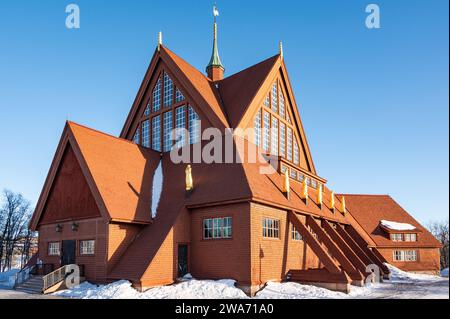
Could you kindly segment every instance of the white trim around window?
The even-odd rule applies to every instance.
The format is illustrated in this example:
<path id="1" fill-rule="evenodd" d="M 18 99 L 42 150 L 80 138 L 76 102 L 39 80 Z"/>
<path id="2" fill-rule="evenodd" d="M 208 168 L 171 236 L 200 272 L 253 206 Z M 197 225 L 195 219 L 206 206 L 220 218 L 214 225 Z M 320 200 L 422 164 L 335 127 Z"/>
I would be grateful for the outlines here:
<path id="1" fill-rule="evenodd" d="M 59 256 L 60 254 L 60 242 L 49 242 L 48 245 L 48 255 L 51 256 Z"/>
<path id="2" fill-rule="evenodd" d="M 418 255 L 417 250 L 394 250 L 393 253 L 393 261 L 398 262 L 414 262 L 418 261 Z"/>
<path id="3" fill-rule="evenodd" d="M 95 240 L 81 240 L 79 244 L 80 246 L 80 255 L 93 255 L 95 252 Z"/>

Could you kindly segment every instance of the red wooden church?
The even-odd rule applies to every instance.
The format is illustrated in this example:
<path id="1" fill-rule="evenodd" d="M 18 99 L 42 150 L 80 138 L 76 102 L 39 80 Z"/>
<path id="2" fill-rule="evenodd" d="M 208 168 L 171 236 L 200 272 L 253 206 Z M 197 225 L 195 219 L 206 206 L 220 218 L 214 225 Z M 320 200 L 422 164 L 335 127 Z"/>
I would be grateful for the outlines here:
<path id="1" fill-rule="evenodd" d="M 104 283 L 122 279 L 130 280 L 138 290 L 172 283 L 188 272 L 198 279 L 233 278 L 245 292 L 254 293 L 268 281 L 294 280 L 348 292 L 350 285 L 362 285 L 368 275 L 367 266 L 375 264 L 386 279 L 390 270 L 384 265 L 385 261 L 407 270 L 425 272 L 439 272 L 439 242 L 388 196 L 336 195 L 326 187 L 326 180 L 316 172 L 280 46 L 280 53 L 231 76 L 225 77 L 217 46 L 217 26 L 214 22 L 214 41 L 212 57 L 204 75 L 159 42 L 119 138 L 70 122 L 66 124 L 31 223 L 31 228 L 39 232 L 38 260 L 56 270 L 66 264 L 82 265 L 86 279 L 96 283 Z M 175 163 L 170 156 L 172 150 L 182 147 L 194 151 L 196 147 L 205 148 L 208 142 L 202 134 L 207 128 L 216 128 L 222 132 L 221 140 L 231 139 L 235 157 L 244 158 L 249 149 L 255 149 L 258 157 L 264 156 L 264 161 L 205 162 Z M 227 129 L 245 129 L 252 128 L 252 137 L 237 134 L 226 134 Z M 179 140 L 173 141 L 172 131 L 176 128 L 186 129 Z M 275 169 L 270 173 L 260 173 L 269 165 Z"/>

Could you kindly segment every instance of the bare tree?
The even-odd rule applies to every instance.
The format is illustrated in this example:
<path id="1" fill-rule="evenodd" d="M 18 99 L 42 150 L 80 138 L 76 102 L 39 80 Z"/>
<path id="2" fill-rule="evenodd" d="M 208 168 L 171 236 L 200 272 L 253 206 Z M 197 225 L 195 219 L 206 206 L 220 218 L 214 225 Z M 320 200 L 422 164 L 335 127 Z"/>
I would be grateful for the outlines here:
<path id="1" fill-rule="evenodd" d="M 12 191 L 4 190 L 3 193 L 3 204 L 0 208 L 0 270 L 5 271 L 13 266 L 13 258 L 18 247 L 19 242 L 25 243 L 27 241 L 26 237 L 30 236 L 29 231 L 29 223 L 31 215 L 30 203 L 20 194 L 13 193 Z"/>
<path id="2" fill-rule="evenodd" d="M 445 221 L 435 222 L 430 222 L 427 227 L 432 234 L 440 241 L 443 246 L 441 249 L 441 269 L 449 268 L 449 220 Z"/>

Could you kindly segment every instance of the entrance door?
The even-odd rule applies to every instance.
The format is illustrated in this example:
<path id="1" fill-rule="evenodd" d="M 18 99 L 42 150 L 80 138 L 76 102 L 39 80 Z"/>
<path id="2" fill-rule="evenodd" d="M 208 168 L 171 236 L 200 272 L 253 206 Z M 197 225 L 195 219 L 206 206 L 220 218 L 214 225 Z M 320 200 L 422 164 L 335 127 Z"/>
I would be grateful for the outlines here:
<path id="1" fill-rule="evenodd" d="M 76 241 L 74 240 L 64 240 L 66 241 L 62 241 L 61 262 L 61 266 L 72 264 L 75 264 L 76 248 Z"/>
<path id="2" fill-rule="evenodd" d="M 182 277 L 188 273 L 188 245 L 182 244 L 183 245 L 178 245 L 178 277 Z"/>

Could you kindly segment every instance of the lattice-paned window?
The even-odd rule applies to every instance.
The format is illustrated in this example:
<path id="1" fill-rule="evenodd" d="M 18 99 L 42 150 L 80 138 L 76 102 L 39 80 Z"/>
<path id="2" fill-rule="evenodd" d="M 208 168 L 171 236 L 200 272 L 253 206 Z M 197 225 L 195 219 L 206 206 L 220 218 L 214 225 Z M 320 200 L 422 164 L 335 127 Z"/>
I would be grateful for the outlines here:
<path id="1" fill-rule="evenodd" d="M 296 170 L 291 168 L 290 171 L 290 177 L 293 179 L 297 179 L 297 172 Z"/>
<path id="2" fill-rule="evenodd" d="M 285 158 L 286 154 L 286 128 L 285 124 L 280 122 L 280 156 L 284 158 Z"/>
<path id="3" fill-rule="evenodd" d="M 142 146 L 146 147 L 150 147 L 150 124 L 149 120 L 144 120 L 146 121 L 142 122 Z"/>
<path id="4" fill-rule="evenodd" d="M 264 106 L 270 108 L 270 100 L 269 96 L 266 96 L 265 100 L 264 98 Z"/>
<path id="5" fill-rule="evenodd" d="M 157 82 L 153 91 L 153 112 L 156 112 L 160 110 L 161 106 L 161 79 L 159 78 Z"/>
<path id="6" fill-rule="evenodd" d="M 254 143 L 259 147 L 261 147 L 261 118 L 262 110 L 260 109 L 257 113 L 254 120 Z"/>
<path id="7" fill-rule="evenodd" d="M 146 107 L 146 108 L 144 112 L 144 116 L 147 117 L 150 115 L 151 111 L 151 108 L 150 101 Z"/>
<path id="8" fill-rule="evenodd" d="M 295 139 L 294 137 L 293 152 L 293 158 L 294 164 L 299 164 L 299 147 L 297 141 L 296 137 Z"/>
<path id="9" fill-rule="evenodd" d="M 156 151 L 161 151 L 161 117 L 162 116 L 158 115 L 152 118 L 152 149 Z"/>
<path id="10" fill-rule="evenodd" d="M 203 220 L 203 233 L 204 239 L 211 239 L 232 238 L 232 217 L 225 217 L 223 218 L 212 218 Z"/>
<path id="11" fill-rule="evenodd" d="M 171 150 L 172 146 L 172 134 L 173 126 L 172 111 L 168 111 L 170 112 L 165 112 L 163 115 L 163 148 L 164 152 L 167 152 Z"/>
<path id="12" fill-rule="evenodd" d="M 417 261 L 417 251 L 415 250 L 409 250 L 405 251 L 405 260 L 406 262 L 410 262 Z"/>
<path id="13" fill-rule="evenodd" d="M 404 241 L 409 242 L 413 242 L 417 241 L 417 235 L 414 233 L 405 233 L 404 236 Z"/>
<path id="14" fill-rule="evenodd" d="M 200 118 L 193 108 L 193 107 L 189 106 L 188 110 L 189 134 L 190 144 L 194 144 L 200 142 L 201 132 L 200 133 L 201 127 L 200 122 Z"/>
<path id="15" fill-rule="evenodd" d="M 276 113 L 278 113 L 278 92 L 277 83 L 275 82 L 272 87 L 271 98 L 272 96 L 272 111 Z"/>
<path id="16" fill-rule="evenodd" d="M 140 144 L 140 128 L 138 127 L 133 137 L 133 142 L 136 144 Z"/>
<path id="17" fill-rule="evenodd" d="M 276 219 L 268 218 L 263 218 L 262 223 L 262 233 L 264 238 L 279 238 L 279 231 L 280 221 Z"/>
<path id="18" fill-rule="evenodd" d="M 263 130 L 264 139 L 263 144 L 263 149 L 268 152 L 269 151 L 270 141 L 270 113 L 269 113 L 265 111 L 264 113 Z"/>
<path id="19" fill-rule="evenodd" d="M 285 118 L 285 114 L 286 112 L 284 96 L 282 91 L 280 88 L 279 95 L 279 112 L 280 116 L 284 119 Z"/>
<path id="20" fill-rule="evenodd" d="M 173 103 L 173 90 L 174 90 L 173 86 L 173 82 L 170 77 L 167 73 L 164 73 L 164 106 L 166 107 L 170 107 Z"/>
<path id="21" fill-rule="evenodd" d="M 393 260 L 396 261 L 403 261 L 404 259 L 404 252 L 399 250 L 395 250 L 394 252 L 393 250 Z"/>
<path id="22" fill-rule="evenodd" d="M 292 124 L 291 119 L 288 112 L 286 112 L 286 119 L 289 124 Z"/>
<path id="23" fill-rule="evenodd" d="M 60 254 L 60 242 L 50 242 L 48 245 L 48 255 L 53 256 L 59 256 Z"/>
<path id="24" fill-rule="evenodd" d="M 185 98 L 181 91 L 177 88 L 176 91 L 176 101 L 177 103 L 181 102 L 185 100 Z"/>
<path id="25" fill-rule="evenodd" d="M 294 225 L 292 225 L 291 228 L 291 239 L 295 241 L 299 241 L 303 240 L 303 238 Z"/>
<path id="26" fill-rule="evenodd" d="M 175 109 L 175 117 L 176 139 L 176 147 L 179 148 L 184 146 L 186 142 L 186 132 L 185 128 L 186 124 L 186 106 L 182 106 Z"/>
<path id="27" fill-rule="evenodd" d="M 403 235 L 400 233 L 393 233 L 395 234 L 391 234 L 391 240 L 396 242 L 403 241 Z"/>
<path id="28" fill-rule="evenodd" d="M 278 130 L 278 119 L 274 117 L 272 117 L 271 139 L 271 154 L 277 156 L 278 154 Z"/>
<path id="29" fill-rule="evenodd" d="M 80 241 L 80 254 L 83 255 L 93 255 L 95 252 L 95 241 L 93 240 L 84 240 Z"/>
<path id="30" fill-rule="evenodd" d="M 292 161 L 292 139 L 293 141 L 292 133 L 293 135 L 292 129 L 288 127 L 287 132 L 287 159 L 290 161 Z"/>

